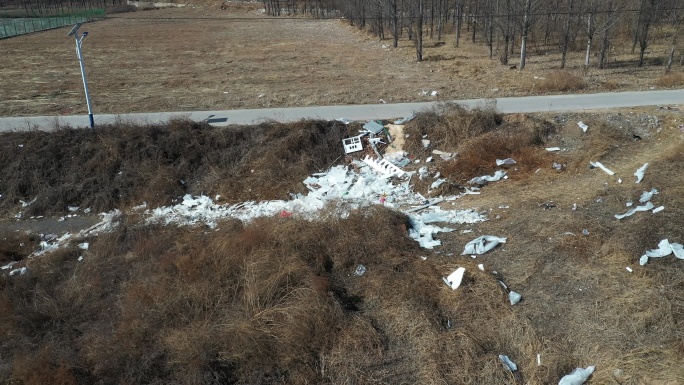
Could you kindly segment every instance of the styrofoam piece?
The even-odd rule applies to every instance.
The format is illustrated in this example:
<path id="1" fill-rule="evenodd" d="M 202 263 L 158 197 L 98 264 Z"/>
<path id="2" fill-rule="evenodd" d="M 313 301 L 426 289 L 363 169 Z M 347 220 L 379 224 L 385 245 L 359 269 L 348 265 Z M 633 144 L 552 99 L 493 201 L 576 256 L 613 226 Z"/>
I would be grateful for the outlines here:
<path id="1" fill-rule="evenodd" d="M 499 358 L 506 367 L 506 368 L 512 372 L 517 371 L 518 369 L 517 365 L 512 361 L 510 360 L 508 356 L 504 355 L 498 355 Z"/>
<path id="2" fill-rule="evenodd" d="M 432 183 L 430 188 L 433 189 L 437 188 L 443 184 L 447 182 L 448 181 L 444 178 L 440 179 L 438 179 Z"/>
<path id="3" fill-rule="evenodd" d="M 463 253 L 461 255 L 477 254 L 481 255 L 491 250 L 499 244 L 502 243 L 506 243 L 507 239 L 495 236 L 489 235 L 486 235 L 476 238 L 465 245 Z"/>
<path id="4" fill-rule="evenodd" d="M 599 162 L 591 162 L 590 160 L 590 165 L 595 168 L 599 168 L 605 172 L 609 175 L 611 175 L 611 176 L 615 174 L 612 170 L 609 169 Z"/>
<path id="5" fill-rule="evenodd" d="M 645 205 L 637 206 L 635 207 L 623 214 L 615 214 L 615 218 L 619 220 L 632 215 L 637 212 L 643 211 L 647 211 L 653 209 L 654 207 L 653 203 L 649 202 L 648 201 Z"/>
<path id="6" fill-rule="evenodd" d="M 334 119 L 337 121 L 342 123 L 346 125 L 350 124 L 352 121 L 343 117 L 341 118 Z"/>
<path id="7" fill-rule="evenodd" d="M 483 176 L 476 177 L 472 179 L 467 183 L 471 184 L 482 185 L 488 183 L 486 182 L 491 182 L 498 181 L 505 177 L 506 175 L 506 171 L 502 170 L 497 170 L 494 175 L 488 176 L 487 175 Z"/>
<path id="8" fill-rule="evenodd" d="M 89 244 L 88 242 L 85 242 L 78 244 L 78 247 L 83 250 L 88 250 L 89 248 Z"/>
<path id="9" fill-rule="evenodd" d="M 428 148 L 431 142 L 429 139 L 421 139 L 422 144 L 424 148 Z"/>
<path id="10" fill-rule="evenodd" d="M 645 203 L 651 200 L 654 195 L 658 194 L 658 190 L 654 188 L 653 188 L 649 191 L 644 191 L 640 197 L 639 202 L 641 203 Z"/>
<path id="11" fill-rule="evenodd" d="M 644 176 L 644 174 L 649 165 L 649 163 L 645 163 L 644 165 L 639 168 L 635 171 L 634 175 L 637 179 L 636 178 L 636 183 L 640 183 L 642 180 Z"/>
<path id="12" fill-rule="evenodd" d="M 514 291 L 510 291 L 509 294 L 509 300 L 511 305 L 514 305 L 520 302 L 522 298 L 522 295 Z"/>
<path id="13" fill-rule="evenodd" d="M 9 276 L 12 276 L 16 274 L 20 275 L 24 275 L 26 273 L 27 269 L 26 267 L 22 267 L 17 269 L 12 270 L 9 272 Z"/>
<path id="14" fill-rule="evenodd" d="M 478 267 L 481 271 L 485 271 L 484 266 L 483 264 L 479 264 L 477 265 Z"/>
<path id="15" fill-rule="evenodd" d="M 654 208 L 652 211 L 653 214 L 663 211 L 665 208 L 665 206 L 662 206 L 661 204 L 661 206 Z"/>
<path id="16" fill-rule="evenodd" d="M 496 164 L 497 166 L 508 165 L 512 165 L 516 164 L 516 161 L 514 159 L 510 158 L 505 158 L 507 159 L 496 159 Z"/>
<path id="17" fill-rule="evenodd" d="M 576 124 L 582 129 L 583 133 L 586 133 L 588 129 L 588 125 L 581 121 L 580 121 Z"/>
<path id="18" fill-rule="evenodd" d="M 555 152 L 560 151 L 562 150 L 558 147 L 549 147 L 544 149 L 549 152 Z"/>
<path id="19" fill-rule="evenodd" d="M 398 176 L 402 176 L 406 173 L 390 162 L 384 159 L 378 160 L 380 161 L 374 159 L 367 155 L 363 160 L 364 164 L 365 163 L 375 170 L 385 175 L 390 176 L 394 175 Z"/>
<path id="20" fill-rule="evenodd" d="M 462 267 L 457 268 L 457 269 L 444 279 L 448 286 L 449 286 L 454 290 L 455 290 L 461 285 L 463 277 L 465 272 L 465 268 L 463 267 Z"/>
<path id="21" fill-rule="evenodd" d="M 354 152 L 361 151 L 363 148 L 361 140 L 362 135 L 352 137 L 343 139 L 342 141 L 345 154 L 353 153 Z"/>
<path id="22" fill-rule="evenodd" d="M 595 366 L 589 366 L 586 368 L 577 368 L 571 373 L 565 376 L 559 381 L 558 385 L 582 385 L 595 370 Z"/>
<path id="23" fill-rule="evenodd" d="M 670 243 L 668 239 L 664 239 L 659 242 L 657 249 L 648 250 L 645 254 L 640 257 L 639 263 L 642 267 L 647 263 L 650 258 L 661 258 L 673 254 L 676 258 L 680 259 L 684 259 L 684 246 L 678 243 Z"/>

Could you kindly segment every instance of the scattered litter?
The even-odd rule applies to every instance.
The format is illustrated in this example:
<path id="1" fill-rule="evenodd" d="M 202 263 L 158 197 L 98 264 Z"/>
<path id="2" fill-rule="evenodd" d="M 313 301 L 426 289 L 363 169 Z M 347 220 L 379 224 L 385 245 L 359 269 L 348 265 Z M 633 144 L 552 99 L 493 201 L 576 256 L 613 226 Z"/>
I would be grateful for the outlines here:
<path id="1" fill-rule="evenodd" d="M 654 195 L 658 194 L 658 193 L 657 189 L 654 188 L 649 191 L 644 191 L 640 197 L 639 201 L 640 203 L 644 203 L 649 202 Z"/>
<path id="2" fill-rule="evenodd" d="M 421 260 L 425 261 L 426 259 L 427 261 L 427 257 L 425 256 L 420 256 Z"/>
<path id="3" fill-rule="evenodd" d="M 520 302 L 522 298 L 522 295 L 514 291 L 510 291 L 509 294 L 509 300 L 511 305 L 514 305 Z"/>
<path id="4" fill-rule="evenodd" d="M 540 366 L 541 364 L 541 358 L 540 354 L 537 354 L 537 365 Z"/>
<path id="5" fill-rule="evenodd" d="M 643 211 L 647 211 L 653 209 L 654 207 L 653 203 L 649 202 L 648 202 L 644 205 L 635 207 L 623 214 L 617 214 L 616 213 L 615 218 L 619 220 L 632 215 L 637 212 Z"/>
<path id="6" fill-rule="evenodd" d="M 434 150 L 433 149 L 432 154 L 439 155 L 442 159 L 443 160 L 447 161 L 453 158 L 455 154 L 454 153 L 446 152 L 438 150 Z"/>
<path id="7" fill-rule="evenodd" d="M 342 123 L 346 125 L 348 125 L 353 122 L 352 121 L 346 118 L 342 118 L 344 117 L 335 119 L 337 121 Z"/>
<path id="8" fill-rule="evenodd" d="M 599 162 L 591 162 L 590 160 L 590 168 L 599 168 L 611 176 L 615 174 L 613 171 L 607 168 Z"/>
<path id="9" fill-rule="evenodd" d="M 427 163 L 429 163 L 433 161 L 433 157 L 432 156 L 428 157 L 425 161 Z"/>
<path id="10" fill-rule="evenodd" d="M 78 247 L 83 250 L 88 250 L 89 248 L 89 243 L 85 242 L 83 243 L 78 244 Z"/>
<path id="11" fill-rule="evenodd" d="M 634 272 L 632 271 L 634 270 L 630 267 L 626 267 L 626 270 L 630 273 Z"/>
<path id="12" fill-rule="evenodd" d="M 421 221 L 424 223 L 439 222 L 448 222 L 448 218 L 442 216 L 437 214 L 446 213 L 450 213 L 447 211 L 442 211 L 438 208 L 437 212 L 432 213 L 433 216 L 438 215 L 429 221 L 427 218 L 421 217 Z M 411 213 L 419 211 L 431 206 L 441 203 L 444 199 L 436 199 L 436 200 L 424 204 L 405 211 L 407 213 Z"/>
<path id="13" fill-rule="evenodd" d="M 573 203 L 573 205 L 571 209 L 572 211 L 576 211 L 578 208 L 577 204 L 575 203 Z"/>
<path id="14" fill-rule="evenodd" d="M 79 207 L 73 206 L 69 206 L 67 207 L 69 212 L 75 212 L 79 210 Z"/>
<path id="15" fill-rule="evenodd" d="M 406 157 L 406 153 L 403 151 L 398 151 L 391 153 L 387 154 L 387 152 L 383 157 L 383 158 L 400 168 L 405 167 L 409 164 L 410 164 L 410 160 Z"/>
<path id="16" fill-rule="evenodd" d="M 380 133 L 384 130 L 384 126 L 381 124 L 375 121 L 370 121 L 366 123 L 365 123 L 363 127 L 363 129 L 364 129 L 371 133 L 376 135 Z"/>
<path id="17" fill-rule="evenodd" d="M 503 238 L 495 236 L 489 235 L 485 235 L 477 238 L 469 242 L 465 245 L 463 253 L 460 255 L 479 254 L 483 254 L 491 250 L 501 243 L 506 243 L 507 238 Z"/>
<path id="18" fill-rule="evenodd" d="M 552 165 L 553 168 L 559 171 L 561 171 L 565 168 L 564 167 L 562 164 L 554 162 Z"/>
<path id="19" fill-rule="evenodd" d="M 363 147 L 361 140 L 362 135 L 352 137 L 343 139 L 342 141 L 345 153 L 346 154 L 352 153 L 355 152 L 360 151 L 364 148 Z"/>
<path id="20" fill-rule="evenodd" d="M 507 159 L 496 159 L 496 164 L 497 166 L 508 165 L 512 165 L 516 164 L 516 161 L 514 159 L 510 158 L 505 158 Z"/>
<path id="21" fill-rule="evenodd" d="M 648 262 L 649 258 L 659 258 L 667 256 L 674 253 L 674 256 L 679 259 L 684 259 L 684 246 L 678 243 L 671 243 L 666 239 L 662 239 L 658 245 L 658 249 L 653 249 L 648 251 L 640 257 L 639 262 L 640 265 L 643 266 Z"/>
<path id="22" fill-rule="evenodd" d="M 586 133 L 588 129 L 588 125 L 587 125 L 581 121 L 580 121 L 577 123 L 580 128 L 581 128 L 584 133 Z"/>
<path id="23" fill-rule="evenodd" d="M 432 91 L 430 94 L 430 96 L 434 97 L 438 95 L 438 91 Z"/>
<path id="24" fill-rule="evenodd" d="M 400 169 L 396 166 L 390 162 L 384 159 L 378 161 L 368 156 L 363 159 L 363 162 L 370 166 L 370 167 L 383 174 L 389 176 L 395 175 L 398 176 L 402 176 L 405 174 L 403 170 Z"/>
<path id="25" fill-rule="evenodd" d="M 431 142 L 430 140 L 426 139 L 422 139 L 421 141 L 424 148 L 428 148 Z"/>
<path id="26" fill-rule="evenodd" d="M 17 261 L 13 261 L 9 263 L 8 264 L 1 267 L 0 268 L 2 270 L 10 269 L 11 267 L 17 263 Z"/>
<path id="27" fill-rule="evenodd" d="M 19 275 L 23 275 L 26 273 L 27 269 L 26 267 L 22 267 L 17 269 L 12 270 L 9 272 L 9 276 L 12 276 L 18 273 Z"/>
<path id="28" fill-rule="evenodd" d="M 499 357 L 502 362 L 506 367 L 506 368 L 512 372 L 514 372 L 518 369 L 516 364 L 509 359 L 508 356 L 504 355 L 499 355 Z"/>
<path id="29" fill-rule="evenodd" d="M 485 271 L 484 266 L 483 264 L 479 264 L 477 265 L 478 267 L 481 271 Z"/>
<path id="30" fill-rule="evenodd" d="M 640 183 L 642 180 L 644 176 L 644 174 L 649 165 L 649 163 L 645 163 L 645 164 L 635 171 L 634 176 L 637 178 L 636 183 Z"/>
<path id="31" fill-rule="evenodd" d="M 459 267 L 447 277 L 443 279 L 446 284 L 452 288 L 452 290 L 456 290 L 460 285 L 462 281 L 465 272 L 465 268 L 461 267 Z"/>
<path id="32" fill-rule="evenodd" d="M 550 209 L 557 207 L 557 206 L 554 202 L 550 201 L 539 204 L 540 207 L 542 207 L 547 210 Z"/>
<path id="33" fill-rule="evenodd" d="M 419 176 L 420 181 L 421 180 L 425 179 L 428 175 L 428 170 L 427 166 L 422 166 L 424 167 L 419 168 L 418 172 Z"/>
<path id="34" fill-rule="evenodd" d="M 22 200 L 19 200 L 19 201 L 21 204 L 22 208 L 26 207 L 34 203 L 37 199 L 37 197 L 36 197 L 30 201 L 26 202 Z"/>
<path id="35" fill-rule="evenodd" d="M 472 179 L 467 183 L 471 184 L 478 185 L 480 186 L 485 185 L 489 182 L 499 181 L 500 180 L 506 176 L 506 171 L 502 170 L 497 170 L 493 176 L 486 176 L 488 175 L 476 177 Z"/>
<path id="36" fill-rule="evenodd" d="M 431 185 L 431 189 L 435 189 L 442 185 L 443 184 L 447 182 L 447 179 L 443 178 L 442 179 L 438 179 L 434 182 Z"/>
<path id="37" fill-rule="evenodd" d="M 622 183 L 622 179 L 620 178 L 618 178 L 617 181 L 620 185 Z"/>
<path id="38" fill-rule="evenodd" d="M 562 150 L 558 147 L 549 147 L 544 149 L 549 152 L 555 152 L 560 151 Z"/>
<path id="39" fill-rule="evenodd" d="M 356 269 L 354 274 L 356 275 L 354 276 L 363 276 L 366 271 L 365 265 L 359 264 Z"/>
<path id="40" fill-rule="evenodd" d="M 379 99 L 379 103 L 380 102 L 384 104 L 388 103 L 383 99 Z"/>
<path id="41" fill-rule="evenodd" d="M 629 201 L 625 203 L 626 207 L 631 207 L 633 206 L 633 202 L 631 201 Z"/>
<path id="42" fill-rule="evenodd" d="M 462 234 L 465 234 L 473 232 L 473 230 L 471 229 L 466 229 L 462 231 Z"/>
<path id="43" fill-rule="evenodd" d="M 558 385 L 582 385 L 595 370 L 595 366 L 589 366 L 586 368 L 576 368 L 572 373 L 565 376 L 559 381 Z"/>
<path id="44" fill-rule="evenodd" d="M 411 114 L 401 119 L 396 120 L 395 119 L 394 124 L 398 125 L 402 125 L 407 123 L 415 118 L 415 112 L 412 112 Z"/>
<path id="45" fill-rule="evenodd" d="M 583 229 L 582 232 L 583 235 L 587 236 L 591 233 L 587 230 L 589 229 Z"/>
<path id="46" fill-rule="evenodd" d="M 652 212 L 653 214 L 663 211 L 665 207 L 664 206 L 660 206 L 658 207 L 653 209 Z"/>

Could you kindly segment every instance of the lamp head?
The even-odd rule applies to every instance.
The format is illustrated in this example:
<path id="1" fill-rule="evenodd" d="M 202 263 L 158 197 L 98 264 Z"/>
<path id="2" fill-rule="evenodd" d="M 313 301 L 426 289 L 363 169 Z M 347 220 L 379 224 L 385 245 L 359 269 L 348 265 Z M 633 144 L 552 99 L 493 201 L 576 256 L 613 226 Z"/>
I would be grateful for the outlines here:
<path id="1" fill-rule="evenodd" d="M 77 34 L 78 34 L 78 30 L 82 24 L 83 23 L 78 23 L 74 25 L 70 31 L 67 36 L 71 36 Z"/>

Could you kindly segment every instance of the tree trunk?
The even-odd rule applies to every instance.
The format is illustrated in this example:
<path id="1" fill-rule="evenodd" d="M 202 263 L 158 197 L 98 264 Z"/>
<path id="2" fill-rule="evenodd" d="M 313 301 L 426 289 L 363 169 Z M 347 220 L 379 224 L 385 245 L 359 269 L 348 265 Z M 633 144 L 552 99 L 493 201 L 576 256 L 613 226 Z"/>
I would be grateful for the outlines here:
<path id="1" fill-rule="evenodd" d="M 526 63 L 526 57 L 527 35 L 529 31 L 529 17 L 531 5 L 531 0 L 526 0 L 525 7 L 525 11 L 523 19 L 523 26 L 521 39 L 520 70 L 524 70 Z"/>
<path id="2" fill-rule="evenodd" d="M 417 18 L 416 35 L 415 45 L 416 49 L 417 61 L 420 62 L 423 60 L 423 54 L 422 50 L 423 40 L 423 28 L 424 6 L 424 0 L 418 0 L 419 4 L 419 10 Z"/>
<path id="3" fill-rule="evenodd" d="M 569 42 L 570 34 L 570 30 L 574 0 L 569 0 L 568 8 L 568 12 L 566 16 L 566 21 L 563 35 L 562 44 L 562 51 L 561 64 L 560 68 L 562 69 L 565 68 L 567 57 L 567 53 Z"/>

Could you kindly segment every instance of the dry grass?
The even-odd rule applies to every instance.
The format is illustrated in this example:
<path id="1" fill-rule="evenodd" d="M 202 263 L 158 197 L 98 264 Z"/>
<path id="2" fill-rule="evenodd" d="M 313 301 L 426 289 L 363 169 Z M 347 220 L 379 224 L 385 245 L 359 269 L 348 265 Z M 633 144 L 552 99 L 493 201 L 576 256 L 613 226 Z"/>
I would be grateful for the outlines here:
<path id="1" fill-rule="evenodd" d="M 655 82 L 658 86 L 665 87 L 679 87 L 684 85 L 684 73 L 678 72 L 673 72 L 661 76 L 656 79 Z"/>
<path id="2" fill-rule="evenodd" d="M 342 21 L 325 20 L 261 18 L 260 3 L 233 6 L 221 11 L 218 1 L 203 7 L 121 13 L 105 21 L 88 24 L 90 34 L 83 47 L 90 89 L 95 113 L 205 110 L 369 103 L 441 100 L 528 95 L 577 88 L 580 83 L 574 78 L 567 84 L 542 84 L 542 91 L 535 84 L 555 81 L 561 57 L 555 48 L 531 47 L 525 71 L 510 70 L 499 63 L 497 52 L 491 60 L 484 44 L 464 38 L 458 48 L 453 46 L 453 32 L 443 37 L 441 46 L 426 37 L 425 62 L 416 63 L 413 43 L 403 38 L 397 49 L 383 48 L 390 40 L 381 41 Z M 72 42 L 64 38 L 65 30 L 59 29 L 0 41 L 0 74 L 0 115 L 9 116 L 82 114 L 86 112 L 81 82 Z M 646 67 L 636 68 L 636 55 L 630 55 L 631 43 L 616 38 L 606 70 L 592 68 L 586 71 L 582 92 L 648 90 L 662 74 L 662 67 L 651 60 L 665 57 L 665 47 L 655 42 Z M 567 67 L 571 73 L 582 69 L 583 52 L 569 53 Z M 129 36 L 144 36 L 140 44 L 132 45 Z M 426 96 L 433 90 L 439 91 L 437 97 Z"/>
<path id="3" fill-rule="evenodd" d="M 421 249 L 406 236 L 407 218 L 378 206 L 354 212 L 344 220 L 333 209 L 314 223 L 287 218 L 264 218 L 247 225 L 233 221 L 221 222 L 216 230 L 140 226 L 129 216 L 115 232 L 90 239 L 91 248 L 85 252 L 73 246 L 44 257 L 20 260 L 29 270 L 25 276 L 0 276 L 0 353 L 7 364 L 0 366 L 0 382 L 19 384 L 63 383 L 266 384 L 468 383 L 550 385 L 577 366 L 597 365 L 589 384 L 656 384 L 681 382 L 684 356 L 684 276 L 680 260 L 670 256 L 639 267 L 638 257 L 663 239 L 684 243 L 684 190 L 681 175 L 684 136 L 678 127 L 681 112 L 651 109 L 622 111 L 603 115 L 587 113 L 542 116 L 508 115 L 485 131 L 451 142 L 460 155 L 453 163 L 437 161 L 436 168 L 452 169 L 452 179 L 495 170 L 493 159 L 511 156 L 519 163 L 508 169 L 510 179 L 485 186 L 481 195 L 464 197 L 443 208 L 477 208 L 491 219 L 478 225 L 454 225 L 457 231 L 439 235 L 444 244 L 436 252 Z M 435 124 L 434 136 L 475 113 L 452 107 L 443 115 L 418 116 L 414 122 L 416 133 Z M 618 222 L 612 215 L 628 210 L 625 205 L 653 186 L 661 192 L 652 201 L 667 208 L 658 214 L 639 213 Z M 509 242 L 476 259 L 458 255 L 464 243 L 484 233 L 507 237 Z M 280 150 L 273 143 L 304 140 L 297 133 L 310 131 L 300 126 L 293 136 L 278 137 L 282 125 L 251 129 L 268 139 L 253 147 Z M 440 280 L 458 266 L 467 268 L 463 286 L 454 292 Z M 7 238 L 5 260 L 22 259 L 26 252 L 16 247 L 19 238 Z M 523 302 L 511 307 L 497 279 L 523 295 Z M 515 376 L 505 370 L 496 356 L 506 353 L 521 369 Z M 613 177 L 588 167 L 588 160 L 600 161 L 618 173 Z M 641 184 L 635 184 L 632 173 L 645 162 L 651 163 Z M 150 139 L 145 132 L 129 146 L 147 148 Z M 204 127 L 192 130 L 198 141 L 207 139 Z M 545 153 L 542 147 L 559 145 L 565 152 Z M 352 274 L 359 263 L 368 269 L 362 277 Z M 579 119 L 590 125 L 586 134 L 576 126 Z M 552 161 L 567 165 L 562 172 L 551 168 Z M 244 185 L 255 189 L 262 179 L 252 179 Z M 314 160 L 324 156 L 324 150 L 308 153 Z M 263 167 L 281 167 L 269 161 Z M 659 123 L 648 125 L 657 114 Z"/>
<path id="4" fill-rule="evenodd" d="M 543 80 L 542 80 L 536 85 L 537 91 L 544 93 L 559 93 L 571 91 L 579 91 L 585 89 L 587 85 L 583 77 L 568 71 L 563 71 L 559 70 L 548 73 Z M 614 86 L 613 90 L 617 88 Z"/>
<path id="5" fill-rule="evenodd" d="M 266 122 L 256 126 L 235 126 L 220 128 L 184 120 L 173 120 L 167 124 L 152 126 L 117 124 L 100 128 L 96 131 L 64 128 L 52 133 L 40 132 L 4 133 L 0 158 L 0 191 L 4 192 L 0 207 L 5 210 L 16 210 L 20 201 L 35 201 L 23 211 L 27 215 L 59 214 L 67 211 L 68 206 L 92 207 L 94 211 L 104 211 L 128 205 L 136 205 L 145 201 L 152 205 L 168 204 L 174 199 L 187 193 L 194 194 L 221 195 L 223 201 L 231 202 L 258 199 L 286 199 L 289 193 L 303 190 L 302 180 L 311 173 L 327 169 L 335 162 L 345 159 L 340 140 L 347 135 L 347 126 L 337 122 L 305 121 L 288 124 Z"/>

